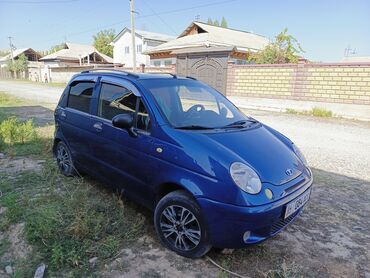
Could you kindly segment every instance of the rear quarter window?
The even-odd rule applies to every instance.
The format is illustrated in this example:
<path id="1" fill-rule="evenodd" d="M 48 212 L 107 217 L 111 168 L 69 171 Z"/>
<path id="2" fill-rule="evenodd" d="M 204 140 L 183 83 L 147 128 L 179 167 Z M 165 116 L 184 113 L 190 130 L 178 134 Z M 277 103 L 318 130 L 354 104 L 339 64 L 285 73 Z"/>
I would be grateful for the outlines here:
<path id="1" fill-rule="evenodd" d="M 68 99 L 67 107 L 75 109 L 82 112 L 89 113 L 90 108 L 90 104 L 93 92 L 93 87 L 94 89 L 95 82 L 77 82 L 72 84 L 70 87 Z"/>

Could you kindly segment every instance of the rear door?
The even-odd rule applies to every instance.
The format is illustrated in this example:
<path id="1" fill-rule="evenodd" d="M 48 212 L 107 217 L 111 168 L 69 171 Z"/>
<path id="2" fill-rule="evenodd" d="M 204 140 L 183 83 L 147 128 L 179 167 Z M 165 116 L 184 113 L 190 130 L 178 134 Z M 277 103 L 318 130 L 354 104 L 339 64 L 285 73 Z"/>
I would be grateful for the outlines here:
<path id="1" fill-rule="evenodd" d="M 96 78 L 78 78 L 70 84 L 65 107 L 63 108 L 59 108 L 58 115 L 58 123 L 64 137 L 64 138 L 72 153 L 75 163 L 84 168 L 88 168 L 92 166 L 90 147 L 90 138 L 93 131 L 91 112 L 93 91 L 94 91 L 96 84 Z"/>
<path id="2" fill-rule="evenodd" d="M 150 164 L 146 163 L 146 157 L 150 153 L 153 141 L 150 132 L 151 122 L 148 110 L 144 103 L 139 92 L 135 86 L 128 81 L 111 77 L 102 77 L 97 98 L 96 109 L 93 117 L 94 121 L 94 125 L 101 127 L 100 129 L 95 131 L 95 136 L 92 142 L 92 153 L 100 165 L 99 170 L 109 179 L 110 183 L 121 189 L 127 190 L 128 194 L 143 202 L 148 192 L 146 185 L 150 182 L 152 175 Z M 125 130 L 114 127 L 111 122 L 114 116 L 119 114 L 130 114 L 134 115 L 135 121 L 135 130 L 139 136 L 133 137 Z"/>

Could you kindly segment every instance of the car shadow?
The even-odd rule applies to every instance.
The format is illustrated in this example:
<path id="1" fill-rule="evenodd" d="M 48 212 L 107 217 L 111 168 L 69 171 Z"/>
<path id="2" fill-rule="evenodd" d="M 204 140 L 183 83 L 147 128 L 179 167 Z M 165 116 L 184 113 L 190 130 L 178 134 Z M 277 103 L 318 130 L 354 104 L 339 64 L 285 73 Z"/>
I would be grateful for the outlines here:
<path id="1" fill-rule="evenodd" d="M 23 121 L 27 120 L 32 119 L 36 127 L 41 127 L 50 125 L 54 124 L 53 110 L 39 105 L 35 105 L 31 106 L 27 106 L 7 107 L 0 107 L 0 120 L 6 118 L 13 116 L 17 117 L 19 120 Z"/>

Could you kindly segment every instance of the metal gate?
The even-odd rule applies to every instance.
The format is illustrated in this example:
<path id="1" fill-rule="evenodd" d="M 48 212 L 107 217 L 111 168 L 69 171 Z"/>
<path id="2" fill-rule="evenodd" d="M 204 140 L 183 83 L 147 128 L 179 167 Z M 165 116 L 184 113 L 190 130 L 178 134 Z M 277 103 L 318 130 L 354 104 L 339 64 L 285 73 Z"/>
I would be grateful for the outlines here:
<path id="1" fill-rule="evenodd" d="M 178 55 L 177 58 L 176 70 L 178 75 L 189 76 L 196 78 L 204 82 L 213 87 L 225 95 L 226 91 L 227 69 L 228 54 L 219 53 L 215 54 L 210 53 L 204 54 L 200 55 L 192 54 L 182 55 Z"/>

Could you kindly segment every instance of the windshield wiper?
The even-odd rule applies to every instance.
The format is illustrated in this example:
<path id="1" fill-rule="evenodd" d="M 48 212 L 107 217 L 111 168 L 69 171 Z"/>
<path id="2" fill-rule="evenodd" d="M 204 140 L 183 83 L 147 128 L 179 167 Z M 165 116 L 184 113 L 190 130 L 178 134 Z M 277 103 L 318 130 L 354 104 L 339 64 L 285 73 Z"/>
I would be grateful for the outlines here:
<path id="1" fill-rule="evenodd" d="M 191 130 L 202 130 L 215 129 L 211 127 L 210 127 L 195 125 L 187 125 L 189 126 L 184 126 L 176 127 L 176 129 Z"/>
<path id="2" fill-rule="evenodd" d="M 247 118 L 249 119 L 240 120 L 227 125 L 222 128 L 243 128 L 245 127 L 247 122 L 253 123 L 257 123 L 259 121 L 257 121 L 252 118 Z"/>

